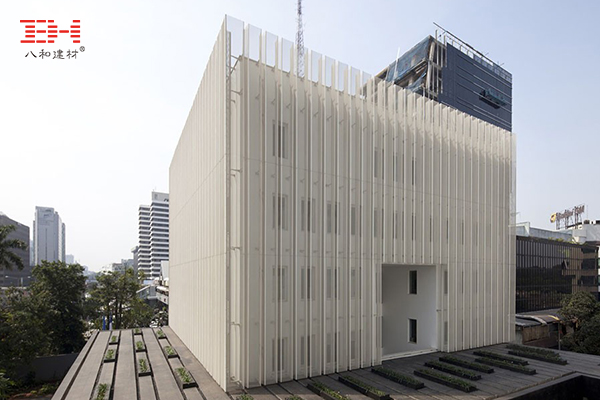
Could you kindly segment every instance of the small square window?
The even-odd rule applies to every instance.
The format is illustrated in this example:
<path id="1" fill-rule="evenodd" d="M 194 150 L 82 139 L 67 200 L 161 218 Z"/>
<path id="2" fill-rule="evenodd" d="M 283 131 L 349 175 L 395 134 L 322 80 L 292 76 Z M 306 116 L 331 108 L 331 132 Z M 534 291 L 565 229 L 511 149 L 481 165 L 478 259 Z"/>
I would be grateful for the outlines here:
<path id="1" fill-rule="evenodd" d="M 409 342 L 413 343 L 417 343 L 417 320 L 415 319 L 409 319 Z"/>
<path id="2" fill-rule="evenodd" d="M 409 271 L 409 294 L 417 294 L 417 272 L 416 270 L 414 271 Z"/>

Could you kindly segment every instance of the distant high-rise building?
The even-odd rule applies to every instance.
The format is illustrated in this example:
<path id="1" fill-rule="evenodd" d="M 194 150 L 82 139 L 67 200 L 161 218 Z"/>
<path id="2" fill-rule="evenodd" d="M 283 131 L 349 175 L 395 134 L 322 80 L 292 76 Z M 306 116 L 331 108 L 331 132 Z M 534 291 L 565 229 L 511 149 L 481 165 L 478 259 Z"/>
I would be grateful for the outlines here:
<path id="1" fill-rule="evenodd" d="M 169 193 L 152 192 L 152 203 L 148 206 L 142 204 L 139 208 L 139 246 L 137 262 L 138 269 L 144 271 L 147 279 L 159 278 L 161 274 L 161 261 L 169 259 Z"/>
<path id="2" fill-rule="evenodd" d="M 0 268 L 0 286 L 25 286 L 29 285 L 31 277 L 30 253 L 28 249 L 24 250 L 15 249 L 11 250 L 22 260 L 24 267 L 21 271 L 14 265 L 11 271 Z M 0 226 L 9 225 L 14 225 L 16 229 L 8 235 L 8 239 L 18 239 L 29 245 L 29 227 L 14 220 L 3 214 L 0 214 Z"/>
<path id="3" fill-rule="evenodd" d="M 75 264 L 75 260 L 74 255 L 68 254 L 67 256 L 66 254 L 65 262 L 68 264 Z"/>
<path id="4" fill-rule="evenodd" d="M 65 241 L 66 237 L 66 228 L 59 215 L 52 207 L 38 207 L 36 206 L 33 237 L 34 245 L 34 264 L 39 265 L 43 259 L 50 262 L 59 261 L 65 261 L 66 257 L 65 251 L 66 247 Z"/>

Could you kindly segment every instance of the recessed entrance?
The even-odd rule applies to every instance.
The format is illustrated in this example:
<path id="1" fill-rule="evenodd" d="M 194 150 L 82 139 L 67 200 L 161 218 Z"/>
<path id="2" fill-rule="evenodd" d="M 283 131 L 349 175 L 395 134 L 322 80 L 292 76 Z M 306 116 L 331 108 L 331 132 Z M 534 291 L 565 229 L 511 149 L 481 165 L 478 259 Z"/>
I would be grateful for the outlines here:
<path id="1" fill-rule="evenodd" d="M 436 266 L 389 264 L 383 264 L 382 269 L 382 357 L 386 359 L 403 356 L 407 354 L 433 350 L 437 350 L 437 345 L 436 284 Z"/>

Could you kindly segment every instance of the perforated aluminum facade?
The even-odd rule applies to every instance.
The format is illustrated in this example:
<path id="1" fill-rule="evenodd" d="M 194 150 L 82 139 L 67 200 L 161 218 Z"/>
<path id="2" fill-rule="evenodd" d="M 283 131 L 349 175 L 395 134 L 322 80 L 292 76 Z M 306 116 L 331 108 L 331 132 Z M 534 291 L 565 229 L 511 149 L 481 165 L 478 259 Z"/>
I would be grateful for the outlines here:
<path id="1" fill-rule="evenodd" d="M 515 260 L 514 255 L 514 137 L 512 133 L 310 51 L 304 51 L 306 76 L 296 76 L 294 44 L 230 18 L 225 19 L 170 166 L 170 262 L 171 274 L 170 325 L 223 388 L 247 387 L 381 364 L 381 279 L 382 263 L 436 266 L 438 350 L 452 351 L 509 341 L 514 337 Z"/>

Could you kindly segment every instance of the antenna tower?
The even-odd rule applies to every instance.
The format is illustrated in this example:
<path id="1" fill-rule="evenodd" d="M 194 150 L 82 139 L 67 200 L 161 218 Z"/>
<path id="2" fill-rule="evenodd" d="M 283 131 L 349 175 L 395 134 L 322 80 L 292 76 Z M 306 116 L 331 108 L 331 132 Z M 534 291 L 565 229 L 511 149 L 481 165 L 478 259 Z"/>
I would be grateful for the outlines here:
<path id="1" fill-rule="evenodd" d="M 302 0 L 297 0 L 297 29 L 296 38 L 297 60 L 297 76 L 304 76 L 304 37 L 303 33 L 302 12 Z"/>

